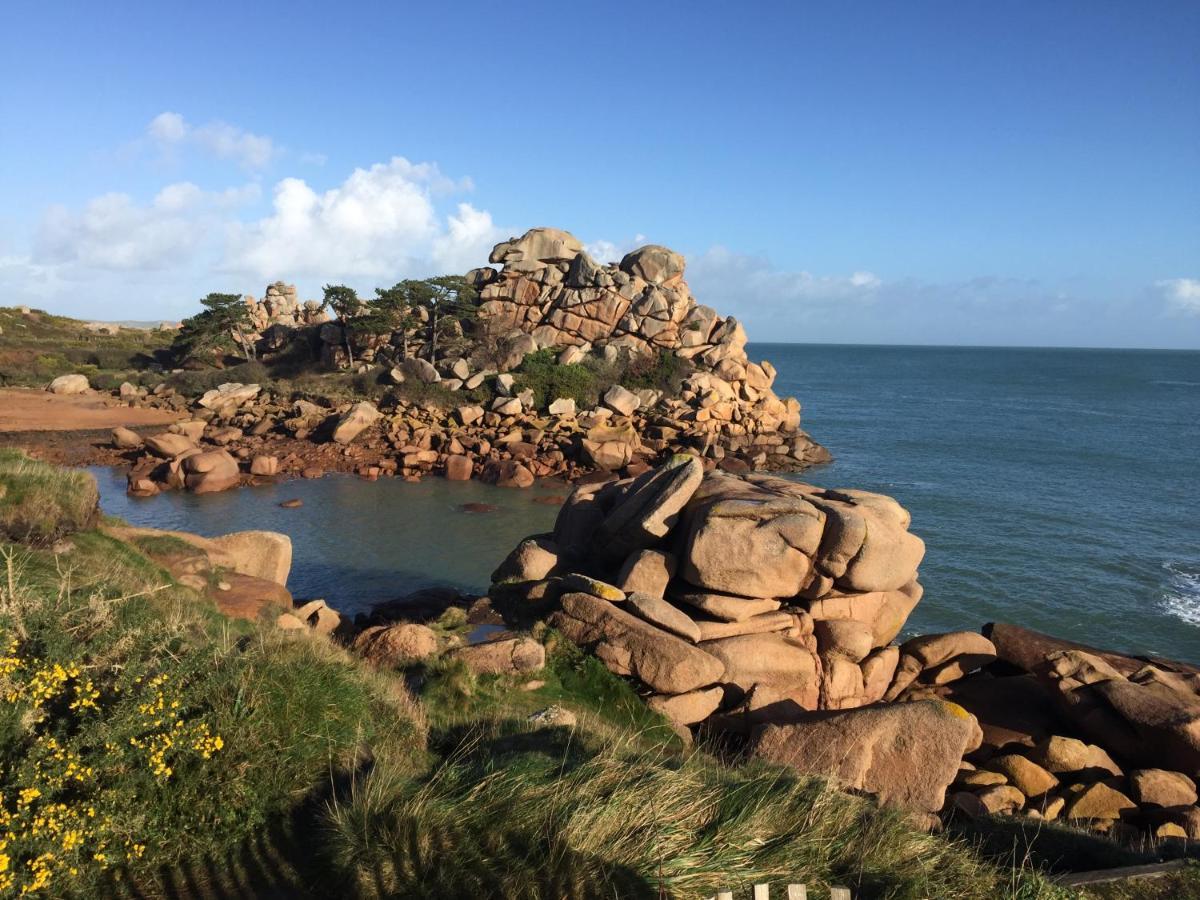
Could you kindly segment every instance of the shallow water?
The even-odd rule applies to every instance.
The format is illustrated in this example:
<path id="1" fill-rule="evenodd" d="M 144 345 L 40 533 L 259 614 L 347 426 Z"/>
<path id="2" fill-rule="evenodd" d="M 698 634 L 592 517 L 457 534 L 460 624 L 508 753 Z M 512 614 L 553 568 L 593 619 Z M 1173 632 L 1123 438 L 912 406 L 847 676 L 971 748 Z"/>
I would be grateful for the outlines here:
<path id="1" fill-rule="evenodd" d="M 125 493 L 125 476 L 111 469 L 92 469 L 100 484 L 103 510 L 138 525 L 191 532 L 211 536 L 236 530 L 261 529 L 285 532 L 293 539 L 294 559 L 288 587 L 297 598 L 322 597 L 341 610 L 355 612 L 433 584 L 484 591 L 496 566 L 523 536 L 552 529 L 558 506 L 535 503 L 536 497 L 564 496 L 570 488 L 562 484 L 542 484 L 528 490 L 505 489 L 474 482 L 453 482 L 433 477 L 414 484 L 391 478 L 372 482 L 350 475 L 329 475 L 321 479 L 289 481 L 216 494 L 194 495 L 176 491 L 151 498 L 130 498 Z M 485 504 L 496 507 L 493 512 L 464 511 L 463 504 Z M 295 497 L 304 501 L 301 508 L 281 508 L 278 503 Z"/>
<path id="2" fill-rule="evenodd" d="M 927 593 L 908 624 L 910 632 L 979 627 L 986 620 L 1006 620 L 1091 643 L 1200 661 L 1200 353 L 1174 352 L 781 345 L 750 345 L 751 357 L 771 359 L 779 371 L 776 390 L 802 399 L 805 427 L 834 453 L 837 462 L 802 476 L 821 485 L 866 488 L 894 495 L 913 512 L 913 528 L 929 545 L 921 576 Z M 567 493 L 561 484 L 520 491 L 432 478 L 417 484 L 333 476 L 197 497 L 177 492 L 143 500 L 126 497 L 124 476 L 98 469 L 105 510 L 138 524 L 210 534 L 254 528 L 284 531 L 295 541 L 295 561 L 289 586 L 298 597 L 322 597 L 351 612 L 433 583 L 483 590 L 494 567 L 521 537 L 551 528 L 557 507 L 533 503 L 534 496 Z M 495 504 L 495 513 L 462 512 L 465 503 Z M 305 501 L 301 509 L 282 509 L 276 504 L 294 496 Z"/>

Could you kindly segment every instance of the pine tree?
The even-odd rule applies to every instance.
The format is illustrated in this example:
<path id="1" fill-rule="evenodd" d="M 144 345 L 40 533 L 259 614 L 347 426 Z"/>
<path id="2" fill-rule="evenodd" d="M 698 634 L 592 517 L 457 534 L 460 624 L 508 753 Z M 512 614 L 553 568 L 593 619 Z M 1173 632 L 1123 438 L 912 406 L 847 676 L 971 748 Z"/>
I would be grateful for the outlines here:
<path id="1" fill-rule="evenodd" d="M 353 289 L 344 285 L 324 285 L 321 309 L 331 309 L 341 325 L 349 365 L 353 366 L 354 362 L 352 346 L 352 336 L 355 330 L 354 319 L 364 313 L 364 305 Z"/>
<path id="2" fill-rule="evenodd" d="M 247 361 L 257 356 L 251 334 L 250 309 L 239 294 L 210 293 L 200 301 L 204 309 L 196 315 L 184 320 L 173 342 L 172 349 L 178 360 L 194 359 L 218 352 L 230 352 L 238 349 Z"/>

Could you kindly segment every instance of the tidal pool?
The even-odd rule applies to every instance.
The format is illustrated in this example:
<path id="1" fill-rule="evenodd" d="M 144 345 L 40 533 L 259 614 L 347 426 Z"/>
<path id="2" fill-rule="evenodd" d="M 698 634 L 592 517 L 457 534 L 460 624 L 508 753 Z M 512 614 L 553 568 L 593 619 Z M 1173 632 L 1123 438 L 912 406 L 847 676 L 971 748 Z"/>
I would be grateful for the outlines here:
<path id="1" fill-rule="evenodd" d="M 292 480 L 200 496 L 173 491 L 150 498 L 128 497 L 124 473 L 106 468 L 91 468 L 100 486 L 102 509 L 136 525 L 212 536 L 233 531 L 260 529 L 287 533 L 293 541 L 294 559 L 288 586 L 296 598 L 324 598 L 331 606 L 351 614 L 427 586 L 444 585 L 484 593 L 493 570 L 519 540 L 532 533 L 551 530 L 562 497 L 569 493 L 569 486 L 556 482 L 541 483 L 528 490 L 503 489 L 473 481 L 454 482 L 432 477 L 415 484 L 392 478 L 372 482 L 348 475 L 331 475 L 315 480 Z M 281 508 L 280 502 L 300 498 L 301 508 Z"/>

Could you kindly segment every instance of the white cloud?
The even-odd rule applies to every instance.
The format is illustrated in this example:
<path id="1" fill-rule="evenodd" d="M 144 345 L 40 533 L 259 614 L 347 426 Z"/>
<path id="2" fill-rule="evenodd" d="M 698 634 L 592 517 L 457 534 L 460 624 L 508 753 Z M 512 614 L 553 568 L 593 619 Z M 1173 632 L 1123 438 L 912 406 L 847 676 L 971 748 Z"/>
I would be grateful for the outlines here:
<path id="1" fill-rule="evenodd" d="M 873 302 L 884 282 L 869 271 L 857 271 L 847 275 L 816 275 L 807 271 L 788 271 L 777 269 L 767 259 L 733 252 L 723 246 L 716 246 L 688 261 L 686 276 L 703 302 L 712 306 L 728 300 L 727 304 L 746 307 L 738 314 L 744 316 L 756 310 L 787 308 L 794 314 L 804 315 L 823 305 Z M 703 298 L 712 295 L 712 301 Z"/>
<path id="2" fill-rule="evenodd" d="M 618 262 L 629 252 L 650 243 L 645 235 L 638 233 L 633 238 L 618 242 L 614 242 L 606 240 L 598 240 L 584 244 L 584 249 L 593 259 L 602 264 Z"/>
<path id="3" fill-rule="evenodd" d="M 320 194 L 301 178 L 285 178 L 275 186 L 272 214 L 251 223 L 231 223 L 225 268 L 264 277 L 364 278 L 383 279 L 443 271 L 462 271 L 485 260 L 487 249 L 503 236 L 488 214 L 462 202 L 444 221 L 435 204 L 435 197 L 469 187 L 469 181 L 447 179 L 433 163 L 412 163 L 400 156 L 354 172 L 341 184 Z"/>
<path id="4" fill-rule="evenodd" d="M 280 152 L 271 139 L 218 120 L 196 126 L 189 124 L 181 114 L 167 111 L 158 115 L 148 124 L 146 132 L 151 141 L 166 153 L 181 147 L 193 146 L 219 159 L 232 161 L 248 169 L 262 169 Z"/>
<path id="5" fill-rule="evenodd" d="M 432 248 L 432 259 L 440 271 L 460 273 L 487 263 L 487 258 L 493 246 L 505 238 L 505 234 L 495 225 L 489 212 L 475 209 L 470 203 L 459 203 L 456 215 L 448 216 L 446 232 L 434 240 Z"/>
<path id="6" fill-rule="evenodd" d="M 1165 300 L 1168 312 L 1177 315 L 1200 316 L 1200 279 L 1190 278 L 1177 278 L 1157 281 L 1156 286 L 1161 292 Z"/>
<path id="7" fill-rule="evenodd" d="M 258 197 L 258 187 L 253 184 L 208 194 L 190 181 L 166 185 L 148 204 L 138 204 L 129 194 L 113 192 L 93 198 L 81 210 L 73 211 L 61 205 L 52 206 L 44 214 L 36 236 L 31 261 L 39 265 L 62 265 L 107 270 L 152 270 L 172 267 L 193 256 L 220 215 Z"/>
<path id="8" fill-rule="evenodd" d="M 178 143 L 186 136 L 188 129 L 182 115 L 172 112 L 164 112 L 155 117 L 149 125 L 147 131 L 151 138 L 164 143 Z"/>

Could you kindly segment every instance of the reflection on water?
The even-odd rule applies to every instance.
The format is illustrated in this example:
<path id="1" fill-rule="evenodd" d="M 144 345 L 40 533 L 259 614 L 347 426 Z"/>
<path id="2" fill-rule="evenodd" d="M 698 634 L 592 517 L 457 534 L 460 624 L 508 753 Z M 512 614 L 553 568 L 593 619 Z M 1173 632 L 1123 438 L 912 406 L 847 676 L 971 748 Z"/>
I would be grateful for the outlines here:
<path id="1" fill-rule="evenodd" d="M 295 480 L 200 496 L 175 491 L 150 498 L 129 498 L 125 492 L 126 476 L 115 470 L 94 467 L 105 512 L 141 526 L 193 532 L 209 536 L 240 530 L 259 529 L 286 532 L 293 540 L 294 560 L 288 587 L 300 598 L 322 597 L 338 609 L 352 613 L 432 584 L 484 591 L 493 570 L 518 541 L 529 534 L 552 529 L 559 504 L 534 502 L 539 498 L 568 494 L 569 487 L 552 481 L 527 490 L 502 489 L 476 482 L 453 482 L 433 477 L 414 484 L 391 478 L 371 483 L 353 476 L 332 475 L 316 480 Z M 300 508 L 283 509 L 278 504 L 293 497 L 304 501 Z M 492 511 L 472 512 L 462 508 L 474 504 Z"/>

